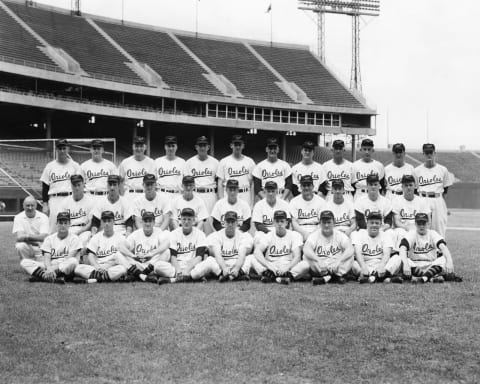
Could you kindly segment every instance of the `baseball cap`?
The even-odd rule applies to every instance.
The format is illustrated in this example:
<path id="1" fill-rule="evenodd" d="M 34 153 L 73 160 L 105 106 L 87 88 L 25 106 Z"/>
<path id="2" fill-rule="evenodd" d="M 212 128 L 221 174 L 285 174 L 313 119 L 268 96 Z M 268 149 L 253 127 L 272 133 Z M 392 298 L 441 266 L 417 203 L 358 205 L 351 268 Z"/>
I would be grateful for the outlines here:
<path id="1" fill-rule="evenodd" d="M 79 182 L 83 182 L 84 180 L 82 175 L 81 175 L 75 174 L 77 175 L 72 175 L 70 178 L 71 183 L 73 184 Z"/>
<path id="2" fill-rule="evenodd" d="M 120 176 L 118 175 L 109 175 L 107 178 L 107 183 L 117 183 L 117 185 L 120 181 Z"/>
<path id="3" fill-rule="evenodd" d="M 424 153 L 427 152 L 435 152 L 435 145 L 431 143 L 425 143 L 424 145 L 423 143 L 422 149 Z"/>
<path id="4" fill-rule="evenodd" d="M 232 211 L 228 211 L 225 213 L 224 220 L 226 221 L 233 220 L 231 221 L 236 221 L 238 218 L 238 216 L 236 212 Z"/>
<path id="5" fill-rule="evenodd" d="M 196 145 L 207 144 L 209 144 L 209 141 L 207 137 L 205 136 L 201 136 L 199 137 L 198 137 L 196 141 Z"/>
<path id="6" fill-rule="evenodd" d="M 335 188 L 344 188 L 344 181 L 341 179 L 333 179 L 331 183 L 332 189 Z"/>
<path id="7" fill-rule="evenodd" d="M 415 179 L 413 175 L 403 175 L 402 178 L 401 182 L 402 184 L 415 183 Z"/>
<path id="8" fill-rule="evenodd" d="M 316 145 L 311 141 L 306 141 L 302 144 L 302 148 L 313 150 L 314 149 Z"/>
<path id="9" fill-rule="evenodd" d="M 195 215 L 195 211 L 191 208 L 185 207 L 187 208 L 183 208 L 181 212 L 181 216 L 187 216 L 194 217 Z"/>
<path id="10" fill-rule="evenodd" d="M 374 212 L 370 212 L 367 217 L 367 220 L 382 220 L 383 218 L 381 214 L 381 213 L 373 211 Z"/>
<path id="11" fill-rule="evenodd" d="M 429 220 L 428 215 L 425 213 L 420 213 L 420 212 L 415 215 L 415 221 L 416 223 L 421 222 L 428 222 Z"/>
<path id="12" fill-rule="evenodd" d="M 267 141 L 266 146 L 268 147 L 279 146 L 278 141 L 276 138 L 268 138 Z"/>
<path id="13" fill-rule="evenodd" d="M 155 220 L 155 216 L 154 213 L 147 211 L 145 211 L 142 215 L 142 220 L 144 221 L 151 220 Z"/>
<path id="14" fill-rule="evenodd" d="M 111 211 L 103 211 L 101 214 L 101 220 L 114 219 L 114 213 Z"/>
<path id="15" fill-rule="evenodd" d="M 244 143 L 243 137 L 240 135 L 233 135 L 231 141 L 231 143 Z"/>
<path id="16" fill-rule="evenodd" d="M 374 147 L 374 144 L 372 140 L 367 138 L 368 139 L 363 139 L 361 143 L 361 147 Z"/>
<path id="17" fill-rule="evenodd" d="M 58 148 L 68 146 L 70 145 L 68 141 L 65 139 L 58 139 L 56 142 L 56 147 Z"/>
<path id="18" fill-rule="evenodd" d="M 267 181 L 265 184 L 264 188 L 265 190 L 270 189 L 276 189 L 274 190 L 278 189 L 277 183 L 273 181 Z"/>
<path id="19" fill-rule="evenodd" d="M 143 178 L 143 183 L 147 184 L 148 183 L 156 183 L 156 176 L 153 174 L 146 174 Z"/>
<path id="20" fill-rule="evenodd" d="M 90 146 L 93 147 L 102 147 L 104 146 L 104 142 L 103 141 L 98 139 L 94 139 L 93 141 L 92 139 Z"/>
<path id="21" fill-rule="evenodd" d="M 397 143 L 392 146 L 392 152 L 395 153 L 401 153 L 405 152 L 405 147 L 403 143 Z"/>
<path id="22" fill-rule="evenodd" d="M 133 140 L 133 143 L 136 144 L 145 144 L 146 142 L 144 137 L 140 136 L 135 136 Z"/>
<path id="23" fill-rule="evenodd" d="M 166 136 L 164 140 L 164 144 L 177 144 L 177 140 L 176 136 Z"/>
<path id="24" fill-rule="evenodd" d="M 287 219 L 287 213 L 285 211 L 281 210 L 278 210 L 274 212 L 274 220 Z"/>
<path id="25" fill-rule="evenodd" d="M 226 184 L 226 188 L 239 188 L 239 184 L 238 180 L 234 179 L 229 179 Z"/>
<path id="26" fill-rule="evenodd" d="M 320 215 L 320 219 L 321 221 L 334 220 L 334 215 L 332 211 L 328 210 L 323 210 Z"/>
<path id="27" fill-rule="evenodd" d="M 59 212 L 57 215 L 57 222 L 62 220 L 66 220 L 70 221 L 70 216 L 69 212 Z"/>
<path id="28" fill-rule="evenodd" d="M 336 139 L 338 140 L 334 140 L 332 144 L 332 148 L 337 149 L 343 149 L 345 146 L 345 144 L 343 140 L 342 140 Z"/>
<path id="29" fill-rule="evenodd" d="M 380 181 L 379 178 L 378 174 L 369 174 L 366 179 L 366 183 L 369 184 L 375 183 Z"/>
<path id="30" fill-rule="evenodd" d="M 311 175 L 302 175 L 300 179 L 300 184 L 302 185 L 313 184 L 313 179 Z"/>
<path id="31" fill-rule="evenodd" d="M 189 184 L 194 184 L 195 182 L 195 181 L 194 177 L 189 175 L 184 175 L 186 176 L 183 176 L 182 180 L 182 184 L 186 185 Z"/>

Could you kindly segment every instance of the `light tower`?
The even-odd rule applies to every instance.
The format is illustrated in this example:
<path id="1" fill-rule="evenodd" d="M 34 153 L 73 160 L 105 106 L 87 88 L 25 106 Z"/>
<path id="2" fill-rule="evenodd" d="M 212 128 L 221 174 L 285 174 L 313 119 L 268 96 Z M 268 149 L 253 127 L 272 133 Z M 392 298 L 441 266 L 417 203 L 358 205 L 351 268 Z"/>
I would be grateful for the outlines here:
<path id="1" fill-rule="evenodd" d="M 71 15 L 81 16 L 81 0 L 71 0 Z"/>

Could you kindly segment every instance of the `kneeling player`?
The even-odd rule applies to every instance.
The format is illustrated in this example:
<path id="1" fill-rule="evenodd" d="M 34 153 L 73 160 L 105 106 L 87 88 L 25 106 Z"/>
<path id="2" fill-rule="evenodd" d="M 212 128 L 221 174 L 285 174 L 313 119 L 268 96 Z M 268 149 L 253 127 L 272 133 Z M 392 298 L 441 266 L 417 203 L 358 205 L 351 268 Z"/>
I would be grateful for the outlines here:
<path id="1" fill-rule="evenodd" d="M 299 233 L 287 229 L 288 221 L 288 217 L 286 211 L 275 211 L 273 216 L 274 222 L 274 230 L 261 237 L 256 245 L 254 254 L 255 258 L 252 258 L 252 267 L 261 277 L 262 282 L 267 283 L 275 281 L 281 284 L 289 284 L 291 280 L 305 275 L 308 271 L 308 265 L 298 265 L 301 257 L 302 237 Z"/>
<path id="2" fill-rule="evenodd" d="M 354 245 L 356 261 L 353 262 L 352 271 L 355 276 L 359 276 L 359 282 L 362 283 L 379 281 L 394 282 L 400 283 L 404 281 L 398 275 L 392 278 L 395 267 L 390 259 L 391 253 L 394 245 L 391 236 L 387 233 L 381 231 L 382 222 L 382 214 L 377 212 L 371 212 L 367 217 L 367 229 L 362 229 L 352 234 L 352 244 Z"/>
<path id="3" fill-rule="evenodd" d="M 73 272 L 78 264 L 77 255 L 82 248 L 81 242 L 77 236 L 69 232 L 70 222 L 70 214 L 67 212 L 60 212 L 57 216 L 57 232 L 46 237 L 41 247 L 43 257 L 43 261 L 24 258 L 20 264 L 22 267 L 31 277 L 29 281 L 33 282 L 40 281 L 63 284 L 65 283 L 65 277 L 73 276 Z"/>
<path id="4" fill-rule="evenodd" d="M 310 272 L 313 277 L 312 281 L 313 285 L 326 284 L 332 279 L 343 285 L 346 281 L 345 275 L 351 270 L 354 258 L 354 249 L 347 235 L 335 228 L 333 211 L 322 211 L 320 215 L 320 222 L 321 228 L 310 235 L 305 244 L 303 250 L 305 260 L 299 263 L 306 263 L 310 269 Z"/>
<path id="5" fill-rule="evenodd" d="M 253 238 L 247 233 L 243 233 L 238 227 L 238 214 L 233 211 L 229 211 L 224 214 L 225 228 L 208 236 L 207 241 L 210 252 L 213 256 L 208 257 L 194 268 L 202 278 L 212 274 L 218 277 L 220 282 L 238 279 L 249 280 L 249 274 L 252 255 L 246 257 L 251 251 L 253 247 Z"/>

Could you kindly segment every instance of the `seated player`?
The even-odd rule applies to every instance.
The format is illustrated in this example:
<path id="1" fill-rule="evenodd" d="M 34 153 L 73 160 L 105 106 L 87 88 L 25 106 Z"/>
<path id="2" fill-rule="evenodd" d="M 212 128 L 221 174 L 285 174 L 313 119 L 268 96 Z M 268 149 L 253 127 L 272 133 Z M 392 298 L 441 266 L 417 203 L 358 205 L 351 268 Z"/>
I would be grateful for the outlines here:
<path id="1" fill-rule="evenodd" d="M 233 211 L 237 213 L 237 224 L 241 232 L 248 232 L 251 224 L 251 212 L 250 207 L 246 201 L 238 198 L 239 190 L 239 182 L 235 179 L 229 179 L 226 183 L 225 191 L 227 196 L 217 201 L 211 212 L 213 227 L 216 231 L 219 231 L 226 227 L 225 216 L 226 212 Z"/>
<path id="2" fill-rule="evenodd" d="M 425 283 L 429 281 L 438 283 L 442 283 L 446 280 L 451 281 L 462 281 L 461 277 L 455 275 L 454 270 L 452 257 L 444 239 L 435 231 L 428 228 L 429 216 L 425 213 L 416 213 L 415 220 L 416 229 L 408 232 L 400 244 L 400 255 L 392 257 L 392 261 L 397 270 L 402 270 L 404 275 L 407 279 L 411 277 L 412 283 Z"/>
<path id="3" fill-rule="evenodd" d="M 78 277 L 73 281 L 76 283 L 88 283 L 118 281 L 127 275 L 127 261 L 119 252 L 119 245 L 125 240 L 123 236 L 114 230 L 114 213 L 111 211 L 105 211 L 101 213 L 101 218 L 103 230 L 95 234 L 90 240 L 87 246 L 87 263 L 78 265 L 75 269 L 75 275 Z"/>
<path id="4" fill-rule="evenodd" d="M 367 218 L 367 229 L 362 229 L 352 234 L 352 241 L 355 251 L 355 260 L 352 266 L 352 271 L 354 275 L 359 277 L 359 283 L 374 283 L 376 280 L 380 282 L 384 281 L 400 283 L 404 281 L 398 276 L 392 277 L 396 268 L 390 258 L 393 247 L 393 240 L 389 234 L 381 231 L 382 221 L 382 215 L 377 212 L 371 212 Z"/>
<path id="5" fill-rule="evenodd" d="M 324 284 L 333 281 L 343 284 L 347 281 L 345 277 L 351 269 L 354 259 L 354 249 L 348 236 L 336 228 L 334 222 L 335 218 L 333 212 L 325 210 L 320 213 L 320 224 L 321 228 L 310 234 L 303 248 L 304 260 L 298 264 L 306 264 L 310 270 L 310 274 L 313 276 L 312 283 L 314 285 Z"/>
<path id="6" fill-rule="evenodd" d="M 287 229 L 288 223 L 288 217 L 285 211 L 279 210 L 274 212 L 274 230 L 261 237 L 255 247 L 254 256 L 251 260 L 252 267 L 257 274 L 261 275 L 261 281 L 264 283 L 276 282 L 282 284 L 289 284 L 292 280 L 297 279 L 305 275 L 308 271 L 308 265 L 299 265 L 301 257 L 301 248 L 303 244 L 301 235 L 297 232 L 293 231 Z"/>
<path id="7" fill-rule="evenodd" d="M 73 276 L 74 271 L 78 264 L 77 255 L 82 248 L 79 238 L 75 235 L 69 232 L 70 222 L 70 215 L 66 212 L 61 212 L 57 214 L 57 232 L 46 237 L 41 247 L 43 255 L 43 261 L 39 261 L 25 258 L 20 263 L 21 267 L 31 276 L 29 280 L 31 282 L 41 281 L 61 284 L 65 284 L 65 277 Z"/>
<path id="8" fill-rule="evenodd" d="M 170 242 L 168 232 L 162 231 L 155 226 L 155 216 L 153 212 L 144 212 L 142 216 L 142 228 L 135 231 L 123 242 L 119 245 L 119 250 L 128 262 L 128 273 L 141 280 L 156 283 L 158 282 L 157 276 L 165 277 L 165 275 L 169 275 L 171 271 L 171 264 L 168 262 L 170 258 L 169 250 Z M 153 271 L 154 275 L 150 276 Z"/>
<path id="9" fill-rule="evenodd" d="M 334 215 L 334 221 L 335 229 L 339 230 L 349 236 L 355 231 L 357 227 L 354 206 L 350 197 L 345 200 L 345 194 L 344 181 L 341 179 L 335 179 L 331 181 L 331 198 L 326 202 L 325 210 L 331 211 Z"/>
<path id="10" fill-rule="evenodd" d="M 249 280 L 249 275 L 252 255 L 249 255 L 253 247 L 253 238 L 247 233 L 241 232 L 238 228 L 238 216 L 236 212 L 232 211 L 227 211 L 224 216 L 226 227 L 220 231 L 210 234 L 207 238 L 207 243 L 209 247 L 209 253 L 214 256 L 210 256 L 196 266 L 194 270 L 202 277 L 206 277 L 212 274 L 219 278 L 219 282 L 225 282 L 231 280 Z"/>

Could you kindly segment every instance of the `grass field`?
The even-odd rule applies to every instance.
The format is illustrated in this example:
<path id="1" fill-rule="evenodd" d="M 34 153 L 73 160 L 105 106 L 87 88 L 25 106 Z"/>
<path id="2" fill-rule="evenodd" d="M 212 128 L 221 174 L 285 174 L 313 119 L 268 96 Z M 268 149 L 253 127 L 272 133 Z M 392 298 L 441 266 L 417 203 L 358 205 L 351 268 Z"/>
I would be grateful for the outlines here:
<path id="1" fill-rule="evenodd" d="M 449 231 L 448 244 L 453 253 L 457 273 L 464 277 L 464 283 L 413 285 L 361 285 L 357 284 L 313 286 L 308 283 L 298 283 L 288 286 L 264 285 L 256 281 L 221 284 L 216 282 L 159 286 L 146 283 L 127 284 L 123 283 L 62 286 L 27 282 L 27 276 L 20 270 L 10 234 L 12 223 L 0 223 L 1 262 L 0 267 L 0 383 L 160 383 L 167 382 L 190 383 L 224 383 L 228 382 L 279 383 L 480 383 L 480 267 L 478 231 Z"/>

